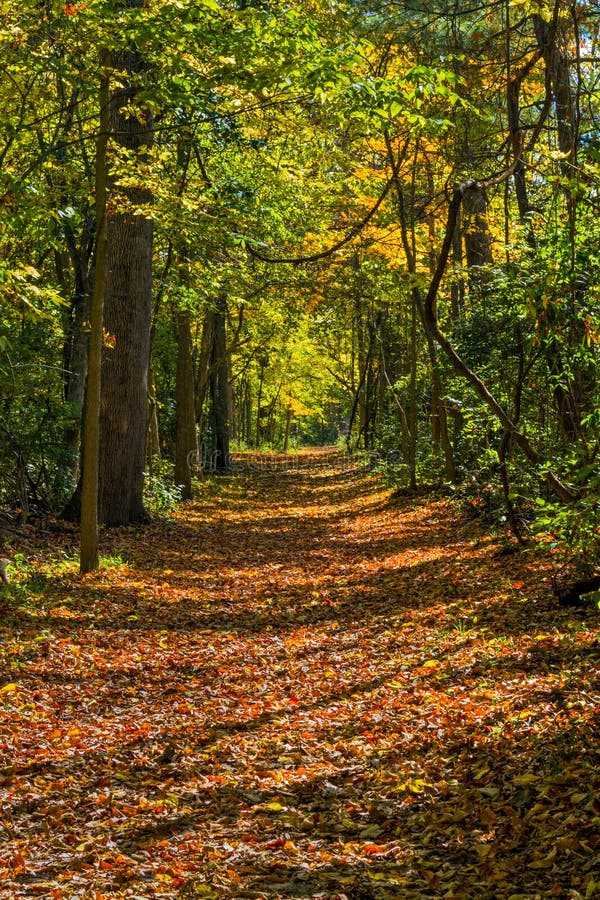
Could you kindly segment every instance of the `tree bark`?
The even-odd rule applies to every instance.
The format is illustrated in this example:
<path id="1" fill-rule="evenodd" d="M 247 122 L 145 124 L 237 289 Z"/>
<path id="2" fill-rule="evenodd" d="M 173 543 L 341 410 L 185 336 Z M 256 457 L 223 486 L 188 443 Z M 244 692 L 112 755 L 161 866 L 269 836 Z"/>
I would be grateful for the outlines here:
<path id="1" fill-rule="evenodd" d="M 474 267 L 483 267 L 492 261 L 490 235 L 487 220 L 487 198 L 485 192 L 482 188 L 474 188 L 464 194 L 463 203 L 463 212 L 465 252 L 467 265 L 470 269 Z"/>
<path id="2" fill-rule="evenodd" d="M 152 260 L 153 229 L 151 219 L 138 210 L 152 201 L 151 193 L 145 188 L 137 186 L 122 188 L 117 197 L 117 185 L 112 184 L 107 215 L 107 255 L 105 309 L 105 327 L 113 346 L 106 349 L 103 357 L 102 378 L 100 477 L 100 519 L 110 525 L 138 523 L 148 519 L 143 503 L 143 492 L 151 318 Z M 110 103 L 111 130 L 116 140 L 130 156 L 135 155 L 142 161 L 152 142 L 150 112 L 144 113 L 144 121 L 129 108 L 138 93 L 133 80 L 143 68 L 139 53 L 125 50 L 113 59 L 113 67 L 122 73 L 122 85 L 112 93 Z M 142 5 L 138 0 L 129 0 L 129 5 Z"/>

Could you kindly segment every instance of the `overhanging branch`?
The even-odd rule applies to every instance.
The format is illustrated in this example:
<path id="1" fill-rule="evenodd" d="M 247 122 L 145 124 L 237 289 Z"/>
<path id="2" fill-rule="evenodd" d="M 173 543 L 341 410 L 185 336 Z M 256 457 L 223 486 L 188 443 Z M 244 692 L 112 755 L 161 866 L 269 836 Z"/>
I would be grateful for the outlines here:
<path id="1" fill-rule="evenodd" d="M 543 461 L 525 434 L 520 431 L 511 417 L 490 392 L 485 383 L 467 364 L 462 358 L 451 342 L 440 330 L 437 316 L 436 303 L 439 287 L 446 268 L 461 205 L 466 194 L 470 191 L 479 191 L 492 184 L 500 183 L 499 179 L 490 179 L 486 182 L 467 181 L 455 189 L 449 206 L 446 227 L 437 265 L 424 301 L 423 316 L 425 327 L 431 336 L 442 349 L 452 364 L 455 370 L 471 384 L 475 391 L 513 439 L 528 461 L 537 468 L 542 467 Z M 578 496 L 550 470 L 543 469 L 542 478 L 563 502 L 572 503 Z M 510 177 L 512 166 L 506 170 L 505 177 Z"/>
<path id="2" fill-rule="evenodd" d="M 315 262 L 330 256 L 354 239 L 362 231 L 375 215 L 388 195 L 393 183 L 393 177 L 387 181 L 380 196 L 365 217 L 353 226 L 344 237 L 328 248 L 313 254 L 291 257 L 279 257 L 268 255 L 257 250 L 250 244 L 246 244 L 246 249 L 251 256 L 264 262 L 287 264 L 299 264 Z"/>

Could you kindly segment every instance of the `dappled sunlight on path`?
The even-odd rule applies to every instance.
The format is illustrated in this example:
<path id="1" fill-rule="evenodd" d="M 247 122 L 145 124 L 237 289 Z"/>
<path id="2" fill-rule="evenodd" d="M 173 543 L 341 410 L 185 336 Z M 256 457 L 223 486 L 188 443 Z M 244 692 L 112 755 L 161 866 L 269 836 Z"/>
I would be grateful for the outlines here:
<path id="1" fill-rule="evenodd" d="M 506 558 L 499 543 L 466 520 L 446 498 L 393 498 L 369 473 L 323 464 L 313 470 L 241 473 L 203 481 L 200 497 L 164 523 L 106 534 L 125 562 L 82 581 L 70 573 L 48 575 L 38 611 L 17 610 L 3 633 L 0 723 L 0 897 L 103 898 L 421 898 L 587 897 L 600 887 L 600 795 L 597 715 L 600 710 L 598 619 L 593 610 L 586 617 L 556 608 L 550 596 L 545 558 L 533 552 Z"/>

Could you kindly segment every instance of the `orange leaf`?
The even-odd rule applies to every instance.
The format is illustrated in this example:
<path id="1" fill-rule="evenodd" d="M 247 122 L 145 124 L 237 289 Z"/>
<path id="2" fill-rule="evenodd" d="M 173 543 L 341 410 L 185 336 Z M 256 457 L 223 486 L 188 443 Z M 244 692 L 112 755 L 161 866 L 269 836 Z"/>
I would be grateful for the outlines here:
<path id="1" fill-rule="evenodd" d="M 380 845 L 373 843 L 365 845 L 364 852 L 369 855 L 379 854 L 384 852 L 384 848 Z"/>

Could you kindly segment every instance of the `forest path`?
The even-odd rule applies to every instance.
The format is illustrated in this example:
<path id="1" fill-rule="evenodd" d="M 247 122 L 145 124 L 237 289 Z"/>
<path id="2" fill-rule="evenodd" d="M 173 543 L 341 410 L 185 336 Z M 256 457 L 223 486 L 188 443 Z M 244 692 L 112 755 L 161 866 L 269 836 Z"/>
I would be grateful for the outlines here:
<path id="1" fill-rule="evenodd" d="M 42 560 L 27 584 L 15 586 L 15 608 L 0 629 L 0 897 L 89 898 L 333 898 L 349 899 L 593 897 L 600 891 L 599 667 L 598 616 L 557 609 L 550 597 L 543 556 L 501 556 L 498 544 L 443 499 L 392 498 L 376 479 L 332 457 L 309 469 L 275 473 L 264 467 L 202 482 L 200 499 L 142 531 L 123 529 L 106 536 L 126 561 L 82 580 L 70 569 Z"/>

